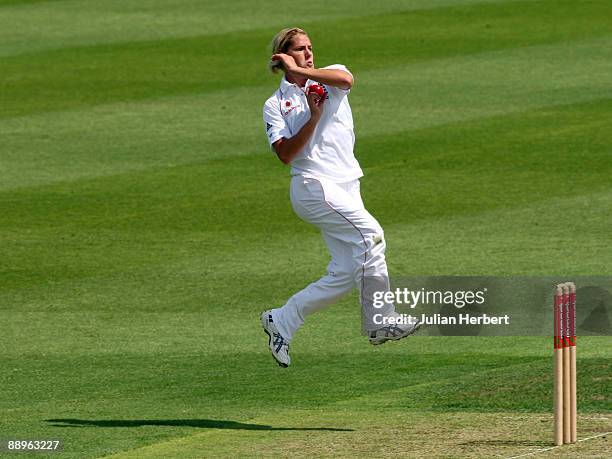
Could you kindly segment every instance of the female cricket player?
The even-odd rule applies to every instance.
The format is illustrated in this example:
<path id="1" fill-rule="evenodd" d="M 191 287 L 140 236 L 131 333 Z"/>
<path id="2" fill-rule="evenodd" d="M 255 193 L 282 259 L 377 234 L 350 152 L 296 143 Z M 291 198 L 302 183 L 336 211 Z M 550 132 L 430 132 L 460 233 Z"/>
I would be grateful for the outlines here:
<path id="1" fill-rule="evenodd" d="M 348 99 L 353 83 L 353 75 L 345 66 L 336 64 L 320 68 L 315 67 L 312 44 L 306 32 L 298 28 L 282 29 L 272 40 L 272 54 L 269 67 L 275 74 L 280 70 L 284 73 L 279 89 L 264 103 L 263 114 L 269 144 L 280 160 L 291 167 L 290 199 L 295 213 L 302 219 L 320 229 L 331 256 L 326 275 L 292 296 L 282 307 L 265 311 L 261 314 L 262 327 L 268 335 L 268 344 L 273 356 L 280 366 L 286 367 L 290 364 L 289 347 L 294 335 L 307 316 L 335 302 L 355 288 L 360 288 L 364 327 L 372 344 L 381 344 L 389 340 L 398 340 L 413 333 L 418 327 L 418 323 L 401 324 L 391 319 L 399 317 L 392 302 L 372 307 L 372 290 L 389 289 L 388 275 L 385 257 L 385 242 L 383 230 L 377 221 L 365 208 L 360 195 L 360 179 L 363 173 L 353 153 L 354 139 L 352 114 Z M 324 92 L 322 96 L 308 89 L 313 84 L 322 85 Z"/>

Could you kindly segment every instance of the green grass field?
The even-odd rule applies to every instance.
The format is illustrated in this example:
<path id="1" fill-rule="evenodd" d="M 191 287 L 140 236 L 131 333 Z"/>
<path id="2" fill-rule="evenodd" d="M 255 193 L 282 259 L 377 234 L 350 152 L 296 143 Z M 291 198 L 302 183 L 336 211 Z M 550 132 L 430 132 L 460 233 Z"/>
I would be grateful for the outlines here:
<path id="1" fill-rule="evenodd" d="M 361 190 L 366 204 L 386 230 L 391 275 L 612 275 L 612 5 L 609 1 L 395 0 L 371 5 L 365 0 L 284 4 L 272 1 L 36 1 L 0 0 L 0 438 L 60 438 L 66 444 L 60 458 L 337 457 L 512 457 L 552 446 L 552 338 L 418 336 L 374 349 L 361 334 L 357 294 L 309 319 L 292 344 L 293 365 L 284 371 L 274 364 L 259 324 L 259 311 L 282 305 L 289 296 L 323 274 L 329 257 L 319 233 L 293 215 L 288 198 L 289 172 L 267 147 L 261 112 L 263 102 L 276 88 L 279 80 L 266 72 L 267 44 L 278 29 L 296 24 L 310 32 L 317 66 L 343 62 L 356 75 L 350 98 L 356 125 L 356 154 L 365 171 Z M 608 336 L 579 339 L 579 439 L 612 432 L 612 339 Z M 611 449 L 608 435 L 541 453 L 537 457 L 607 457 Z"/>

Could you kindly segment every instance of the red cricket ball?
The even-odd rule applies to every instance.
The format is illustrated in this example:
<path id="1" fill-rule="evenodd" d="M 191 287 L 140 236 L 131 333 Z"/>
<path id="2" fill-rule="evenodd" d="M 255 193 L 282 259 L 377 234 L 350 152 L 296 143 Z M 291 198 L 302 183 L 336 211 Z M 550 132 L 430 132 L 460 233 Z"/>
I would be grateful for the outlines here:
<path id="1" fill-rule="evenodd" d="M 323 86 L 318 84 L 313 84 L 308 87 L 307 92 L 309 94 L 313 92 L 317 94 L 321 97 L 325 97 L 325 90 Z"/>

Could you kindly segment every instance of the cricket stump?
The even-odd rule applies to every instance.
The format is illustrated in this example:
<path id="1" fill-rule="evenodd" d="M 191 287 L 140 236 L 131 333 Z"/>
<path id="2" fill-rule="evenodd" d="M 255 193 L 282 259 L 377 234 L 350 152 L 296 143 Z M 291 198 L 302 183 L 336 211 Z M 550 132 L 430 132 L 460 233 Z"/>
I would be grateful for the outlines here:
<path id="1" fill-rule="evenodd" d="M 574 283 L 566 282 L 556 286 L 554 298 L 554 426 L 554 441 L 556 445 L 575 443 L 577 439 L 576 356 L 576 309 L 576 288 Z"/>

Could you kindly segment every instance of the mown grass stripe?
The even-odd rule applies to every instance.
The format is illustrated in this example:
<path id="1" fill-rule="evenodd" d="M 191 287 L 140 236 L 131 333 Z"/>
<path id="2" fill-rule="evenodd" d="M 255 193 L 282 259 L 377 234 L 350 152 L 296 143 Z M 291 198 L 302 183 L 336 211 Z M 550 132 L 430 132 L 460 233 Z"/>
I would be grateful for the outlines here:
<path id="1" fill-rule="evenodd" d="M 211 159 L 254 154 L 254 145 L 258 145 L 259 154 L 274 158 L 265 143 L 260 112 L 261 101 L 274 89 L 261 86 L 254 90 L 244 88 L 194 96 L 163 97 L 158 100 L 135 103 L 117 103 L 85 110 L 40 114 L 0 121 L 0 126 L 5 132 L 5 150 L 0 167 L 4 176 L 0 187 L 5 189 L 112 174 L 118 171 L 168 167 L 184 164 L 203 164 Z M 402 150 L 401 145 L 393 139 L 395 134 L 402 139 L 407 131 L 465 120 L 477 120 L 536 108 L 562 106 L 583 101 L 604 99 L 612 95 L 606 81 L 612 69 L 612 56 L 607 56 L 610 40 L 593 40 L 569 45 L 543 46 L 464 57 L 365 72 L 358 76 L 359 82 L 351 97 L 356 123 L 358 156 L 367 163 L 369 138 L 383 136 Z M 409 143 L 402 148 L 411 156 L 416 152 Z M 114 142 L 111 149 L 106 141 L 109 132 L 113 133 Z M 505 131 L 514 133 L 515 126 L 498 126 Z M 578 59 L 568 60 L 567 55 L 580 55 Z M 250 128 L 239 136 L 245 125 Z"/>
<path id="2" fill-rule="evenodd" d="M 253 87 L 265 83 L 266 44 L 274 32 L 273 28 L 260 30 L 201 37 L 71 48 L 28 55 L 4 58 L 0 86 L 1 118 L 96 105 L 121 100 L 142 100 L 153 97 L 210 91 L 240 86 Z M 604 2 L 594 1 L 573 12 L 574 1 L 554 1 L 555 7 L 551 9 L 549 1 L 534 1 L 452 7 L 396 14 L 379 15 L 339 21 L 307 24 L 320 52 L 317 56 L 319 62 L 337 61 L 339 53 L 357 71 L 451 56 L 472 54 L 494 50 L 599 37 L 612 34 L 612 25 L 606 18 L 607 7 Z M 356 35 L 361 41 L 359 47 L 352 44 Z"/>
<path id="3" fill-rule="evenodd" d="M 506 170 L 509 177 L 520 172 L 540 174 L 555 173 L 561 175 L 575 173 L 579 176 L 604 174 L 611 167 L 606 127 L 608 122 L 612 100 L 604 99 L 599 101 L 543 108 L 480 120 L 473 120 L 418 130 L 409 129 L 401 133 L 364 137 L 359 139 L 358 154 L 367 172 L 366 182 L 382 184 L 381 180 L 404 176 L 408 179 L 416 170 L 421 174 L 447 173 L 457 171 L 495 177 Z M 225 210 L 228 203 L 242 196 L 246 205 L 260 196 L 252 191 L 253 182 L 259 183 L 258 189 L 265 193 L 285 187 L 287 183 L 286 169 L 277 164 L 272 154 L 259 153 L 171 167 L 159 167 L 144 171 L 131 171 L 106 177 L 92 178 L 18 190 L 6 190 L 0 194 L 13 211 L 3 220 L 2 225 L 7 228 L 28 218 L 29 224 L 34 224 L 31 204 L 45 216 L 46 211 L 59 215 L 54 207 L 70 203 L 68 208 L 87 210 L 86 219 L 94 226 L 113 216 L 121 217 L 112 210 L 125 209 L 129 214 L 147 203 L 154 205 L 162 212 L 171 207 L 194 205 L 194 197 L 202 196 L 202 203 Z M 213 191 L 228 181 L 236 185 L 226 193 L 217 194 Z M 581 162 L 577 173 L 564 166 L 574 160 Z M 40 193 L 47 194 L 47 202 L 35 203 Z M 101 199 L 100 192 L 106 193 L 106 199 Z M 530 198 L 534 197 L 532 192 L 525 190 Z M 546 185 L 542 184 L 537 187 L 540 191 Z"/>
<path id="4" fill-rule="evenodd" d="M 345 18 L 443 7 L 451 5 L 493 3 L 512 0 L 394 0 L 375 3 L 350 0 L 339 0 L 331 4 L 323 0 L 313 0 L 307 4 L 297 3 L 288 8 L 279 7 L 278 2 L 271 0 L 258 1 L 256 5 L 248 0 L 233 0 L 230 12 L 222 2 L 202 2 L 198 0 L 151 0 L 136 2 L 126 2 L 119 0 L 105 0 L 87 4 L 87 8 L 83 8 L 80 1 L 0 0 L 1 15 L 0 20 L 0 56 L 16 55 L 66 47 L 98 45 L 134 41 L 143 41 L 194 36 L 209 35 L 274 27 L 280 29 L 291 24 L 332 21 Z"/>

